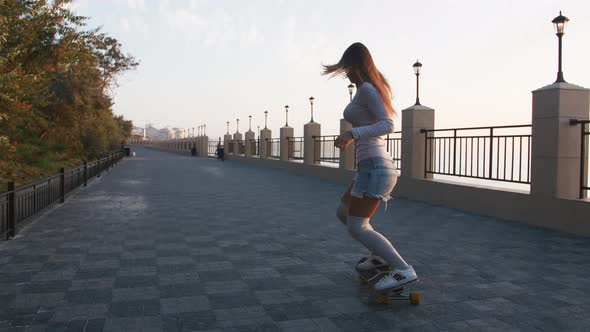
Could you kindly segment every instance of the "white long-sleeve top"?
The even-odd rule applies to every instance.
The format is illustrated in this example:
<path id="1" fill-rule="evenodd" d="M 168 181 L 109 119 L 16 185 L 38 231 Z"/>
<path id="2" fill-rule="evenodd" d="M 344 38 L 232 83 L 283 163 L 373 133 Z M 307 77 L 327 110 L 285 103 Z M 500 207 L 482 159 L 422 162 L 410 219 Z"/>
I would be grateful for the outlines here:
<path id="1" fill-rule="evenodd" d="M 352 134 L 355 138 L 356 157 L 357 163 L 364 159 L 374 157 L 379 157 L 391 159 L 391 157 L 385 148 L 385 141 L 382 136 L 390 134 L 394 132 L 394 123 L 387 111 L 380 95 L 376 88 L 370 82 L 364 82 L 357 90 L 356 94 L 344 110 L 343 115 L 345 120 L 352 124 Z"/>

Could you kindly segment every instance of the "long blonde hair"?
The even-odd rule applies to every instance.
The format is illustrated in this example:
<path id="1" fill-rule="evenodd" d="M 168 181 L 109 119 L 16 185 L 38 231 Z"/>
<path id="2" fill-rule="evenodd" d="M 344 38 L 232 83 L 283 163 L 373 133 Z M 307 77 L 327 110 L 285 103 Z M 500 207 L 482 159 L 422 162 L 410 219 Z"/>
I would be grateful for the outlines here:
<path id="1" fill-rule="evenodd" d="M 391 87 L 385 78 L 375 65 L 371 55 L 366 46 L 359 42 L 355 42 L 346 49 L 338 63 L 331 65 L 324 65 L 323 75 L 331 74 L 333 77 L 339 75 L 346 75 L 347 71 L 354 75 L 363 82 L 369 82 L 377 89 L 384 103 L 386 110 L 392 115 L 396 114 L 391 102 L 392 96 Z"/>

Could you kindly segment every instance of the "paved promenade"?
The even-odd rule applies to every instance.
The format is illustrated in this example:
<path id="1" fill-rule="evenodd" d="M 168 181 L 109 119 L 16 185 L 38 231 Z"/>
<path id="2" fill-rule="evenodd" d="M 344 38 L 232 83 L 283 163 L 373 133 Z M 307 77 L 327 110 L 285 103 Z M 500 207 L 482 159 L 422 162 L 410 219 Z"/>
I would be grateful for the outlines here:
<path id="1" fill-rule="evenodd" d="M 531 331 L 590 330 L 590 240 L 441 207 L 401 199 L 391 200 L 386 214 L 380 207 L 373 226 L 388 236 L 408 262 L 414 266 L 422 280 L 412 288 L 423 293 L 423 303 L 416 307 L 402 301 L 388 306 L 363 304 L 359 299 L 359 286 L 352 273 L 354 262 L 366 251 L 350 238 L 334 213 L 344 186 L 283 172 L 220 161 L 137 148 L 137 158 L 124 160 L 108 174 L 70 196 L 67 201 L 27 226 L 18 239 L 0 243 L 0 331 L 409 331 L 468 330 Z"/>

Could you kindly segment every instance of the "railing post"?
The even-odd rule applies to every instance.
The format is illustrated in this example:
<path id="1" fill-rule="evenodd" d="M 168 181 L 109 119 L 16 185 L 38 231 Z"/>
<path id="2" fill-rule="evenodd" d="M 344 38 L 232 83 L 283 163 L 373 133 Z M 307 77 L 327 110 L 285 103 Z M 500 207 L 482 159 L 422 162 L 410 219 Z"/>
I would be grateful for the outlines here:
<path id="1" fill-rule="evenodd" d="M 48 194 L 47 197 L 46 205 L 48 205 L 52 202 L 51 198 L 52 198 L 51 178 L 50 176 L 47 181 Z"/>
<path id="2" fill-rule="evenodd" d="M 99 178 L 100 178 L 101 174 L 101 161 L 100 157 L 101 156 L 97 157 L 97 173 L 96 177 Z"/>
<path id="3" fill-rule="evenodd" d="M 65 170 L 63 167 L 59 169 L 60 175 L 60 203 L 64 203 L 65 201 Z"/>
<path id="4" fill-rule="evenodd" d="M 255 134 L 253 131 L 249 130 L 245 133 L 245 156 L 249 158 L 256 154 L 254 150 L 253 152 L 253 146 L 255 149 L 255 146 L 251 143 L 253 143 L 255 138 Z"/>
<path id="5" fill-rule="evenodd" d="M 289 150 L 290 144 L 290 137 L 294 137 L 294 130 L 293 128 L 288 126 L 283 126 L 285 127 L 280 128 L 280 139 L 279 152 L 280 160 L 284 161 L 288 161 L 290 158 L 290 148 Z"/>
<path id="6" fill-rule="evenodd" d="M 84 165 L 84 182 L 83 186 L 86 187 L 87 187 L 88 171 L 87 165 L 87 161 L 85 159 L 83 163 Z"/>
<path id="7" fill-rule="evenodd" d="M 489 171 L 488 178 L 491 179 L 492 179 L 493 166 L 493 134 L 494 128 L 490 128 L 490 143 L 489 162 Z"/>
<path id="8" fill-rule="evenodd" d="M 584 189 L 586 181 L 585 180 L 585 166 L 586 152 L 585 143 L 586 139 L 585 138 L 585 134 L 586 124 L 584 123 L 580 125 L 581 129 L 581 134 L 580 138 L 581 140 L 580 166 L 580 189 L 579 198 L 584 200 L 585 196 L 585 191 Z"/>
<path id="9" fill-rule="evenodd" d="M 432 151 L 429 152 L 428 145 L 428 134 L 423 131 L 434 129 L 435 110 L 431 108 L 421 105 L 414 105 L 402 111 L 402 134 L 401 163 L 402 175 L 400 180 L 421 179 L 427 179 L 432 178 L 432 174 L 428 174 L 429 168 L 428 166 L 433 164 L 432 155 Z"/>
<path id="10" fill-rule="evenodd" d="M 356 168 L 356 153 L 354 141 L 344 149 L 340 150 L 339 161 L 339 168 L 354 171 Z M 340 119 L 340 129 L 339 134 L 342 135 L 347 131 L 352 129 L 352 125 L 344 119 Z"/>
<path id="11" fill-rule="evenodd" d="M 271 138 L 272 132 L 269 128 L 265 128 L 260 131 L 259 152 L 259 157 L 262 159 L 267 159 L 272 152 L 269 145 L 269 139 Z"/>
<path id="12" fill-rule="evenodd" d="M 320 151 L 316 151 L 315 137 L 321 136 L 321 124 L 314 122 L 310 122 L 304 125 L 304 143 L 303 150 L 304 164 L 311 165 L 319 164 L 319 160 L 316 161 L 316 155 L 319 155 Z"/>
<path id="13" fill-rule="evenodd" d="M 33 209 L 34 213 L 37 213 L 38 201 L 37 189 L 37 185 L 33 185 Z"/>
<path id="14" fill-rule="evenodd" d="M 16 212 L 16 194 L 15 183 L 11 180 L 8 184 L 8 225 L 7 240 L 15 236 L 15 229 L 17 213 Z"/>
<path id="15" fill-rule="evenodd" d="M 239 156 L 241 151 L 240 150 L 240 146 L 241 148 L 240 142 L 242 139 L 242 135 L 240 132 L 236 132 L 233 136 L 233 155 L 235 156 Z"/>
<path id="16" fill-rule="evenodd" d="M 544 198 L 579 199 L 580 179 L 572 174 L 578 174 L 581 163 L 578 158 L 582 158 L 579 148 L 582 142 L 578 141 L 580 137 L 576 128 L 569 125 L 569 119 L 575 118 L 582 121 L 590 119 L 590 90 L 568 83 L 555 83 L 533 91 L 531 171 L 531 196 Z M 586 175 L 588 165 L 583 170 Z"/>
<path id="17" fill-rule="evenodd" d="M 424 141 L 424 178 L 427 178 L 428 166 L 427 168 L 428 162 L 428 131 L 424 130 L 421 130 L 421 133 L 424 133 L 425 140 Z"/>
<path id="18" fill-rule="evenodd" d="M 453 174 L 456 175 L 456 159 L 457 141 L 457 131 L 455 128 L 454 133 L 454 139 L 453 137 L 454 142 L 453 159 Z"/>

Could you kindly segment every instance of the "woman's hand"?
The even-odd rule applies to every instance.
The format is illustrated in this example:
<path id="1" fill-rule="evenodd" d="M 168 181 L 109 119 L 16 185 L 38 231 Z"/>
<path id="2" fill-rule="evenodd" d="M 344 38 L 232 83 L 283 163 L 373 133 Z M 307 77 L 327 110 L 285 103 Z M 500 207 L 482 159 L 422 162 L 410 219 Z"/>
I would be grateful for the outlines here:
<path id="1" fill-rule="evenodd" d="M 338 148 L 342 150 L 348 146 L 348 145 L 354 141 L 354 138 L 350 130 L 349 130 L 344 133 L 336 138 L 334 145 Z"/>

